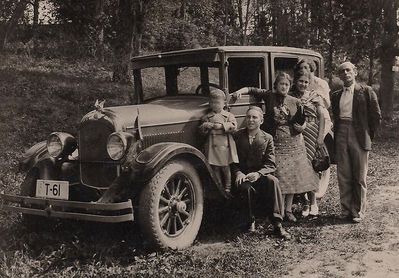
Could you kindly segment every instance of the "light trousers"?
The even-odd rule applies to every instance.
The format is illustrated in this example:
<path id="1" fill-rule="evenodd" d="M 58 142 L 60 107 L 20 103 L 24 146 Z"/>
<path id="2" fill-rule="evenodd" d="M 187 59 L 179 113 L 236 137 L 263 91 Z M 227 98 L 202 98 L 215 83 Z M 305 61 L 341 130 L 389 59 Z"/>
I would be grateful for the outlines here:
<path id="1" fill-rule="evenodd" d="M 341 120 L 336 135 L 336 149 L 337 171 L 341 207 L 343 215 L 355 217 L 364 217 L 366 209 L 366 200 L 367 186 L 366 179 L 368 168 L 368 159 L 369 151 L 364 150 L 360 145 L 357 139 L 354 128 L 351 121 L 345 120 Z"/>

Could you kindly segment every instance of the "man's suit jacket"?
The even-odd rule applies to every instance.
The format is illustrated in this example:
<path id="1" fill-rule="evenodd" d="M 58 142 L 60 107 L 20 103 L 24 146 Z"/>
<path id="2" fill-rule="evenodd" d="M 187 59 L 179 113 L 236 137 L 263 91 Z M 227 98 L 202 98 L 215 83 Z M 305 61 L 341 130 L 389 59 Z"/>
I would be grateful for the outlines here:
<path id="1" fill-rule="evenodd" d="M 275 156 L 273 138 L 271 135 L 261 130 L 256 134 L 252 144 L 249 143 L 249 138 L 248 133 L 246 128 L 240 130 L 233 134 L 234 139 L 236 143 L 239 161 L 240 162 L 232 165 L 232 171 L 236 176 L 239 171 L 245 174 L 252 172 L 258 172 L 264 176 L 274 173 L 276 169 Z"/>
<path id="2" fill-rule="evenodd" d="M 381 113 L 376 94 L 371 87 L 356 83 L 355 85 L 353 99 L 352 116 L 353 126 L 360 145 L 363 149 L 368 151 L 371 150 L 371 142 L 381 122 Z M 340 112 L 340 99 L 343 92 L 343 88 L 332 93 L 331 100 L 332 109 L 334 121 L 334 131 L 335 135 L 339 128 Z"/>

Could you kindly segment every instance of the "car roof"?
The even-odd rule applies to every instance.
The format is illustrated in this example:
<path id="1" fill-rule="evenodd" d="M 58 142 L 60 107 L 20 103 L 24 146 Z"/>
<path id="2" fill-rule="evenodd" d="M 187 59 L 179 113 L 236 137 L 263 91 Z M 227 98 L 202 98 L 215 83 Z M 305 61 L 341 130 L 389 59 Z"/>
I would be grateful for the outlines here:
<path id="1" fill-rule="evenodd" d="M 191 63 L 195 63 L 219 61 L 219 54 L 222 53 L 282 53 L 302 55 L 313 56 L 323 58 L 319 53 L 312 50 L 299 48 L 278 46 L 220 46 L 218 47 L 213 47 L 194 49 L 182 50 L 165 52 L 161 53 L 138 56 L 132 58 L 132 65 L 133 69 L 155 66 L 164 66 L 170 64 L 176 64 L 182 62 Z"/>

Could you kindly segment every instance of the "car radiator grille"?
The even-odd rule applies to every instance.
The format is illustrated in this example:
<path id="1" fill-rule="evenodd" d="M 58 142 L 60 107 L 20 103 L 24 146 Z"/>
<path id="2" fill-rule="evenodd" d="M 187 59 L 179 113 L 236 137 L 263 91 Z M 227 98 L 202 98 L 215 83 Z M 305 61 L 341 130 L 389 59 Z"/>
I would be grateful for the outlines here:
<path id="1" fill-rule="evenodd" d="M 118 170 L 118 164 L 109 158 L 106 146 L 109 135 L 115 131 L 114 127 L 111 122 L 103 118 L 96 120 L 87 120 L 81 124 L 79 136 L 79 151 L 81 174 L 81 180 L 83 184 L 96 187 L 108 187 L 117 176 Z"/>

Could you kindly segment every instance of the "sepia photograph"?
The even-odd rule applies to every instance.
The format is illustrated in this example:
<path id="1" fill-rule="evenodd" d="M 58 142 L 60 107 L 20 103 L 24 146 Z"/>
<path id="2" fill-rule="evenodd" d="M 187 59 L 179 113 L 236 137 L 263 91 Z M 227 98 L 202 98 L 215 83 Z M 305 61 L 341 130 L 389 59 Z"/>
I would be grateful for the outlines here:
<path id="1" fill-rule="evenodd" d="M 93 0 L 0 0 L 0 278 L 68 277 L 170 277 L 397 278 L 399 272 L 399 0 Z"/>

